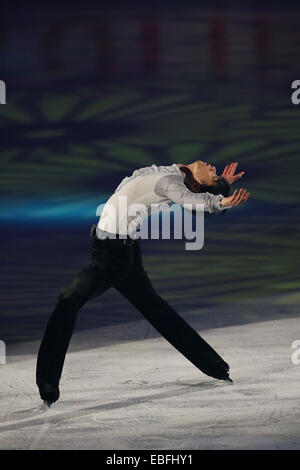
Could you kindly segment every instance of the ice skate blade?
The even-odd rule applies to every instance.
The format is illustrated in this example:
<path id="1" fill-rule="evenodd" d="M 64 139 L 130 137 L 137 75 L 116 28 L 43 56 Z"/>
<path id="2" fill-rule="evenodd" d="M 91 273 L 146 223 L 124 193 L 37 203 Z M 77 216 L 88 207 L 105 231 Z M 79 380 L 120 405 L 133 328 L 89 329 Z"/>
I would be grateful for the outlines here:
<path id="1" fill-rule="evenodd" d="M 225 378 L 224 380 L 233 384 L 233 380 L 229 377 Z"/>

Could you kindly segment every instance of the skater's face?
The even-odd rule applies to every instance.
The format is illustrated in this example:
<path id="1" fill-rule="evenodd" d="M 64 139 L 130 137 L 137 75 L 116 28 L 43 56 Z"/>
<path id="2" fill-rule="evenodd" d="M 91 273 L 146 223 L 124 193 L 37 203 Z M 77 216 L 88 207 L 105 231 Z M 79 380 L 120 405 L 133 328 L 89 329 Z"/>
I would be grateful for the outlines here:
<path id="1" fill-rule="evenodd" d="M 191 169 L 194 178 L 198 183 L 208 185 L 214 185 L 219 178 L 216 173 L 216 168 L 208 163 L 199 160 L 190 164 L 189 167 Z"/>

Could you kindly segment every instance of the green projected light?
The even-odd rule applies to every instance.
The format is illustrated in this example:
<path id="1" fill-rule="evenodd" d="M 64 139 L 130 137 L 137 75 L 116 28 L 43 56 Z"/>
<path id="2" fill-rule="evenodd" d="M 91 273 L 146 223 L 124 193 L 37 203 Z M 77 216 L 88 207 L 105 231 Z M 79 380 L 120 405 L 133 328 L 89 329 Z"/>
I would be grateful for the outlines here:
<path id="1" fill-rule="evenodd" d="M 214 163 L 221 172 L 226 163 L 239 160 L 241 168 L 247 171 L 247 187 L 252 193 L 252 201 L 278 202 L 277 190 L 280 186 L 280 203 L 296 203 L 299 198 L 298 176 L 300 143 L 298 133 L 300 120 L 298 110 L 293 108 L 288 100 L 275 102 L 265 99 L 263 104 L 253 96 L 248 100 L 241 94 L 234 94 L 232 89 L 223 84 L 223 93 L 218 88 L 218 98 L 214 97 L 212 85 L 205 97 L 199 95 L 199 91 L 192 86 L 183 93 L 179 87 L 162 87 L 154 90 L 145 84 L 140 89 L 136 86 L 130 87 L 106 85 L 100 94 L 83 88 L 67 94 L 38 93 L 33 95 L 17 94 L 11 97 L 8 104 L 0 108 L 2 132 L 5 136 L 1 153 L 1 176 L 0 186 L 3 204 L 7 200 L 23 198 L 27 196 L 39 198 L 67 194 L 87 198 L 109 192 L 118 179 L 130 174 L 135 168 L 152 164 L 188 163 L 196 159 L 202 159 Z"/>

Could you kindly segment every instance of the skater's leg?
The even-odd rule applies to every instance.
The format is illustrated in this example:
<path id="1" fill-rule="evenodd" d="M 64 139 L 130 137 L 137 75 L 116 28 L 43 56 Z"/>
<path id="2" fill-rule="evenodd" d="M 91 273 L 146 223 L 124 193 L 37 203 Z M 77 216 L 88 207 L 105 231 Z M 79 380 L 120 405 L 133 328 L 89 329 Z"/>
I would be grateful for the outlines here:
<path id="1" fill-rule="evenodd" d="M 36 381 L 39 387 L 42 399 L 52 402 L 56 401 L 59 396 L 58 386 L 61 375 L 66 354 L 73 331 L 78 311 L 90 298 L 101 294 L 119 280 L 125 278 L 130 270 L 134 257 L 133 247 L 129 245 L 124 245 L 123 241 L 115 240 L 98 240 L 94 229 L 91 233 L 93 237 L 92 249 L 91 253 L 92 263 L 87 266 L 75 277 L 71 283 L 65 286 L 58 298 L 55 309 L 48 322 L 38 355 L 36 375 Z"/>
<path id="2" fill-rule="evenodd" d="M 228 379 L 228 374 L 229 366 L 201 337 L 183 318 L 179 316 L 173 308 L 155 292 L 151 282 L 143 269 L 140 252 L 140 248 L 137 244 L 135 262 L 127 278 L 113 286 L 131 302 L 163 337 L 167 340 L 190 361 L 203 372 L 218 379 Z"/>
<path id="3" fill-rule="evenodd" d="M 102 293 L 111 286 L 111 281 L 96 263 L 91 263 L 79 272 L 72 282 L 64 287 L 59 296 L 54 310 L 48 322 L 44 336 L 39 350 L 37 363 L 36 378 L 37 384 L 49 384 L 58 386 L 66 354 L 73 331 L 78 311 L 87 301 L 91 296 Z"/>

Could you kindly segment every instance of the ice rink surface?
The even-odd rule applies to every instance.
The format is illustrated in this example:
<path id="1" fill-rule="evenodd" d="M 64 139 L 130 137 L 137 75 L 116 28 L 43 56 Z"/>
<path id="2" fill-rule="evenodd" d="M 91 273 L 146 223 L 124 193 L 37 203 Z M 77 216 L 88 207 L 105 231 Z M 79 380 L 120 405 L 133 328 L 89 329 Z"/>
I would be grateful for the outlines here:
<path id="1" fill-rule="evenodd" d="M 35 383 L 35 362 L 39 342 L 19 344 L 10 349 L 6 365 L 1 365 L 0 449 L 197 449 L 300 449 L 300 425 L 299 392 L 300 366 L 292 363 L 292 342 L 299 338 L 299 316 L 221 327 L 203 329 L 203 322 L 195 310 L 186 317 L 193 326 L 222 356 L 230 365 L 233 385 L 207 377 L 181 355 L 144 320 L 109 326 L 75 333 L 67 357 L 61 383 L 61 399 L 49 409 L 42 406 Z"/>

